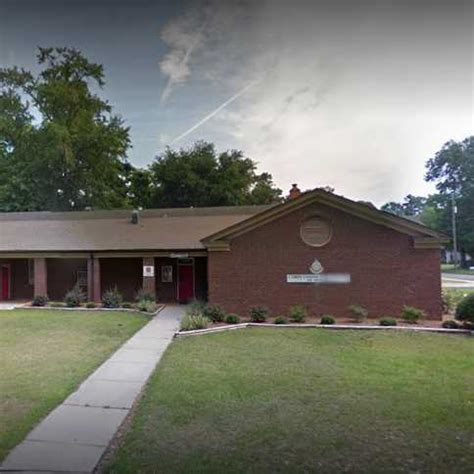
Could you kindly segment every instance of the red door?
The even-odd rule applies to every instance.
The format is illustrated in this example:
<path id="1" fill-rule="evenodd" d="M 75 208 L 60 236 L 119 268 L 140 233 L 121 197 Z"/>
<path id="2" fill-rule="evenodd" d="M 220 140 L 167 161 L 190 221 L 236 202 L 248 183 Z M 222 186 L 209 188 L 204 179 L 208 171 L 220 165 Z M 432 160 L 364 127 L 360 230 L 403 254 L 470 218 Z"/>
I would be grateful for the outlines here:
<path id="1" fill-rule="evenodd" d="M 186 303 L 190 300 L 194 298 L 193 265 L 178 265 L 178 299 L 179 303 Z"/>
<path id="2" fill-rule="evenodd" d="M 2 278 L 1 294 L 0 299 L 2 300 L 7 300 L 9 297 L 10 275 L 9 267 L 7 266 L 1 266 Z"/>

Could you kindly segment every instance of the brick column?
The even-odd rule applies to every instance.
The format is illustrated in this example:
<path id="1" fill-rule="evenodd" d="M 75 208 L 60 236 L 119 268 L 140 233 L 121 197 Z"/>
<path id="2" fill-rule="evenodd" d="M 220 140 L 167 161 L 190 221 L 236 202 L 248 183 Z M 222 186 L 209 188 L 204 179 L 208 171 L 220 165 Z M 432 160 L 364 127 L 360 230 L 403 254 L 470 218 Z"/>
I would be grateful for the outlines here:
<path id="1" fill-rule="evenodd" d="M 92 301 L 100 303 L 101 299 L 101 279 L 100 258 L 93 258 L 91 263 L 92 267 L 92 274 L 91 291 Z"/>
<path id="2" fill-rule="evenodd" d="M 156 300 L 155 269 L 154 257 L 143 257 L 143 266 L 152 266 L 154 270 L 153 271 L 153 276 L 147 276 L 143 275 L 143 290 L 147 293 L 152 294 Z"/>
<path id="3" fill-rule="evenodd" d="M 47 263 L 45 258 L 34 258 L 34 296 L 47 296 Z"/>

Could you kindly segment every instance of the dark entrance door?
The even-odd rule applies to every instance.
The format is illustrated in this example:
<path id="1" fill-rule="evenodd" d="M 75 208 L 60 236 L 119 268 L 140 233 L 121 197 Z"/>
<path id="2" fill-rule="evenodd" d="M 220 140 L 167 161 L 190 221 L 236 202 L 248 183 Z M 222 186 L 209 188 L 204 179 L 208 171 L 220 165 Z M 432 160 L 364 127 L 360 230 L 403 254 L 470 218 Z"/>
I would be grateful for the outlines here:
<path id="1" fill-rule="evenodd" d="M 9 299 L 10 287 L 10 270 L 9 266 L 5 265 L 1 267 L 2 281 L 1 289 L 0 294 L 0 298 L 1 300 L 5 300 Z"/>
<path id="2" fill-rule="evenodd" d="M 193 267 L 192 263 L 190 264 L 178 264 L 178 299 L 179 303 L 186 303 L 194 298 L 194 288 Z"/>

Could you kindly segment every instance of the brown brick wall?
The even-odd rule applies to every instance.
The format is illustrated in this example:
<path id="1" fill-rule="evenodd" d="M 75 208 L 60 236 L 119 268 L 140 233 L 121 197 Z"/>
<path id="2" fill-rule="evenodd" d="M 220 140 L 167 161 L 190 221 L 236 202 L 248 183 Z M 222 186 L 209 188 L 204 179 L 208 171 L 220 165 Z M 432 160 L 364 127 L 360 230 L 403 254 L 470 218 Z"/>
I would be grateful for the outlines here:
<path id="1" fill-rule="evenodd" d="M 125 301 L 134 301 L 138 290 L 142 288 L 143 280 L 143 258 L 100 258 L 100 265 L 101 289 L 102 294 L 106 291 L 112 288 L 117 287 L 122 294 Z"/>
<path id="2" fill-rule="evenodd" d="M 367 307 L 374 318 L 383 315 L 398 315 L 404 303 L 424 309 L 431 318 L 440 318 L 441 311 L 440 252 L 434 249 L 417 250 L 413 248 L 411 237 L 323 205 L 313 205 L 309 208 L 301 209 L 234 239 L 231 244 L 231 251 L 209 252 L 209 301 L 224 306 L 226 310 L 244 315 L 252 305 L 266 305 L 274 314 L 286 312 L 292 304 L 305 304 L 313 315 L 332 314 L 336 316 L 348 316 L 347 305 L 358 304 Z M 321 262 L 326 272 L 351 273 L 351 284 L 341 285 L 299 285 L 286 283 L 286 273 L 309 273 L 308 268 L 315 258 Z M 319 248 L 310 247 L 301 240 L 299 233 L 300 223 L 304 217 L 316 213 L 324 216 L 333 222 L 333 238 L 326 246 Z"/>
<path id="3" fill-rule="evenodd" d="M 87 271 L 87 259 L 67 259 L 55 258 L 53 259 L 47 259 L 47 289 L 48 295 L 51 300 L 60 301 L 64 299 L 66 293 L 76 285 L 77 281 L 77 271 Z"/>
<path id="4" fill-rule="evenodd" d="M 28 266 L 28 259 L 5 259 L 0 261 L 2 263 L 10 265 L 10 298 L 13 300 L 28 300 L 33 298 L 33 285 L 29 283 Z"/>

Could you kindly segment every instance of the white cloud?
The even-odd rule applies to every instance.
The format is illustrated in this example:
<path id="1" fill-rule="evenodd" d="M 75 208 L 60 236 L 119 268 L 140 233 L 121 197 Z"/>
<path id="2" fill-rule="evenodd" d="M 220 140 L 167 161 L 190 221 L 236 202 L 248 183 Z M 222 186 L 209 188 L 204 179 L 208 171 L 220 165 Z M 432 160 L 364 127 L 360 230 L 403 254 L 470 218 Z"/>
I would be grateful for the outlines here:
<path id="1" fill-rule="evenodd" d="M 195 10 L 191 10 L 190 12 L 172 21 L 165 26 L 161 33 L 161 40 L 171 49 L 159 63 L 161 72 L 168 78 L 167 83 L 161 95 L 161 100 L 164 101 L 168 98 L 175 86 L 182 84 L 187 80 L 191 73 L 190 68 L 190 63 L 192 56 L 194 50 L 198 50 L 204 40 L 204 30 L 206 25 L 205 21 Z"/>
<path id="2" fill-rule="evenodd" d="M 435 9 L 397 9 L 389 2 L 379 2 L 366 9 L 351 10 L 348 4 L 331 7 L 313 3 L 270 1 L 211 3 L 203 10 L 191 10 L 187 13 L 194 19 L 197 11 L 205 11 L 205 26 L 200 32 L 199 46 L 193 46 L 193 67 L 191 72 L 189 54 L 173 84 L 204 80 L 230 97 L 250 82 L 258 80 L 259 84 L 186 137 L 189 142 L 212 136 L 222 148 L 237 147 L 260 163 L 260 168 L 271 172 L 280 186 L 286 189 L 291 182 L 298 182 L 303 189 L 332 184 L 339 193 L 355 198 L 372 200 L 378 204 L 410 193 L 426 193 L 432 188 L 423 181 L 424 163 L 448 138 L 460 139 L 473 132 L 472 89 L 472 70 L 464 56 L 473 50 L 468 40 L 473 26 L 454 9 L 441 13 Z M 192 42 L 190 33 L 186 38 L 178 35 L 173 44 L 181 44 L 181 57 Z"/>

